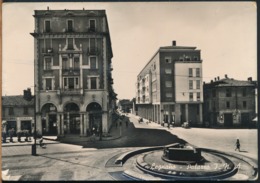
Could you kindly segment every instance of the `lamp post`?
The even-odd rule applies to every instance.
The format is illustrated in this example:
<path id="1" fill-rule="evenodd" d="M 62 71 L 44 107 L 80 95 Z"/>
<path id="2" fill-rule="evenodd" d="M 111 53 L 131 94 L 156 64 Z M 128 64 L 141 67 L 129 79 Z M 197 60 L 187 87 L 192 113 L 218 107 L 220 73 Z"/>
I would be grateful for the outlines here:
<path id="1" fill-rule="evenodd" d="M 36 110 L 36 84 L 34 87 L 34 136 L 33 134 L 34 138 L 34 144 L 32 144 L 32 155 L 35 156 L 37 155 L 36 150 L 36 134 L 37 136 L 36 131 L 36 113 L 37 115 Z"/>

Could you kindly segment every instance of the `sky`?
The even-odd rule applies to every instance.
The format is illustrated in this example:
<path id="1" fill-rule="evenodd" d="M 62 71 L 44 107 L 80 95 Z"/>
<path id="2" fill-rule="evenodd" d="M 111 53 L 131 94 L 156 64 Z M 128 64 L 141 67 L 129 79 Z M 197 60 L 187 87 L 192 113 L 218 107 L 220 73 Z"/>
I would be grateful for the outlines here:
<path id="1" fill-rule="evenodd" d="M 155 53 L 162 46 L 170 46 L 175 39 L 178 46 L 194 46 L 201 51 L 203 77 L 203 81 L 208 82 L 218 76 L 223 79 L 226 73 L 230 78 L 241 80 L 246 80 L 251 76 L 255 81 L 257 78 L 257 16 L 255 3 L 251 2 L 111 2 L 107 3 L 103 2 L 97 3 L 81 2 L 79 3 L 4 3 L 2 13 L 3 23 L 2 80 L 2 95 L 19 95 L 23 94 L 23 90 L 34 85 L 34 70 L 33 66 L 34 58 L 34 40 L 30 33 L 34 31 L 34 10 L 46 10 L 48 6 L 50 10 L 77 9 L 102 9 L 106 10 L 110 32 L 113 54 L 112 62 L 113 68 L 114 87 L 115 91 L 118 95 L 118 99 L 131 99 L 135 97 L 137 76 L 142 69 Z"/>

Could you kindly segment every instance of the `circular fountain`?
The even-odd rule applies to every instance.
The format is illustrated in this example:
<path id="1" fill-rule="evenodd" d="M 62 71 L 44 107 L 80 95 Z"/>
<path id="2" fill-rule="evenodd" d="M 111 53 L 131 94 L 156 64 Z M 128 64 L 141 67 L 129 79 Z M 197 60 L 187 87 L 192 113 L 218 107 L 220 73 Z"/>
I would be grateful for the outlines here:
<path id="1" fill-rule="evenodd" d="M 113 163 L 125 168 L 124 169 L 121 177 L 127 177 L 127 179 L 142 180 L 224 180 L 253 180 L 257 177 L 258 171 L 257 165 L 258 164 L 243 156 L 236 155 L 233 153 L 227 153 L 209 149 L 195 147 L 189 144 L 182 144 L 176 143 L 165 146 L 145 148 L 127 152 L 117 156 Z"/>

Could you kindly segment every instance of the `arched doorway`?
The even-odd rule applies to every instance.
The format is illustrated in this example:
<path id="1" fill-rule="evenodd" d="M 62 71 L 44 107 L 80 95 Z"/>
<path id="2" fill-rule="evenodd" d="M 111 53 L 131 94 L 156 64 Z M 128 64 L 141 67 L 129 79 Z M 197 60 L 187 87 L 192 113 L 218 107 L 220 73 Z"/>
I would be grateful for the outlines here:
<path id="1" fill-rule="evenodd" d="M 45 134 L 53 135 L 57 135 L 57 109 L 55 105 L 51 103 L 48 103 L 44 105 L 41 110 L 42 118 L 42 132 L 45 136 Z"/>
<path id="2" fill-rule="evenodd" d="M 87 106 L 86 111 L 88 112 L 89 116 L 89 130 L 88 134 L 94 134 L 92 133 L 98 134 L 102 134 L 102 108 L 98 103 L 94 102 L 91 103 Z"/>
<path id="3" fill-rule="evenodd" d="M 80 112 L 78 105 L 74 103 L 69 103 L 64 106 L 64 133 L 67 134 L 79 134 L 80 132 L 80 117 L 79 110 Z"/>

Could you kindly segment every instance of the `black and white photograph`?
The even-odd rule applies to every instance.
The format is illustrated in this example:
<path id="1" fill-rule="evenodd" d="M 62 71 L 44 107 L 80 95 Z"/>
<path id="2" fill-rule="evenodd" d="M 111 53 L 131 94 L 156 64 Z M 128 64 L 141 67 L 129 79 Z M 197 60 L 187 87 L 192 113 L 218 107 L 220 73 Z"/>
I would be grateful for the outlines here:
<path id="1" fill-rule="evenodd" d="M 242 181 L 259 181 L 258 158 L 258 127 L 257 32 L 257 4 L 253 1 L 198 1 L 182 2 L 178 1 L 124 2 L 88 2 L 84 1 L 80 2 L 32 2 L 2 1 L 2 63 L 1 136 L 1 173 L 2 181 L 61 181 Z"/>

